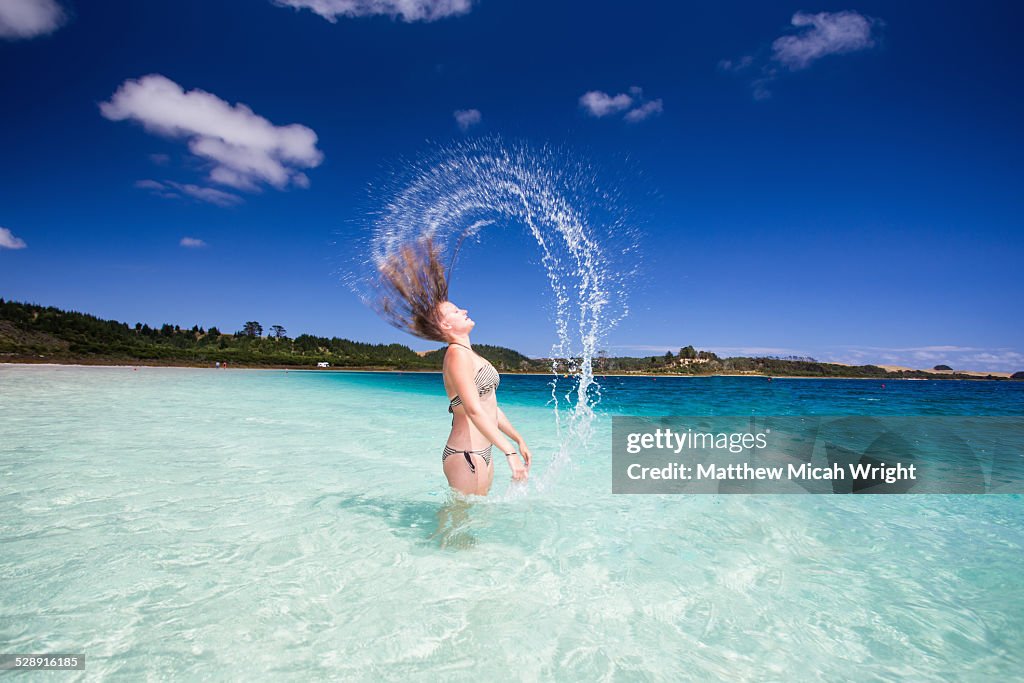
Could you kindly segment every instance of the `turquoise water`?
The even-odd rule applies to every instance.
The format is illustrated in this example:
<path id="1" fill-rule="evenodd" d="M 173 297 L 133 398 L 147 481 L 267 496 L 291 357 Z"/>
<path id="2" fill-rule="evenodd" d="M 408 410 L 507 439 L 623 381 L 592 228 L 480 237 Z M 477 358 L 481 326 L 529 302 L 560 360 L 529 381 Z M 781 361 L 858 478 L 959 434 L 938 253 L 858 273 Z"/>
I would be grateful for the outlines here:
<path id="1" fill-rule="evenodd" d="M 434 375 L 0 365 L 0 652 L 84 652 L 87 670 L 38 675 L 53 678 L 307 679 L 548 680 L 1009 680 L 1024 675 L 1024 573 L 1024 513 L 1021 496 L 612 496 L 610 472 L 610 414 L 849 414 L 1024 415 L 1024 384 L 973 382 L 895 382 L 737 378 L 609 378 L 604 384 L 592 445 L 556 472 L 546 471 L 559 446 L 545 377 L 504 376 L 498 396 L 506 412 L 530 443 L 536 462 L 528 489 L 515 491 L 499 458 L 492 495 L 465 508 L 447 501 L 439 454 L 450 424 L 439 376 Z"/>

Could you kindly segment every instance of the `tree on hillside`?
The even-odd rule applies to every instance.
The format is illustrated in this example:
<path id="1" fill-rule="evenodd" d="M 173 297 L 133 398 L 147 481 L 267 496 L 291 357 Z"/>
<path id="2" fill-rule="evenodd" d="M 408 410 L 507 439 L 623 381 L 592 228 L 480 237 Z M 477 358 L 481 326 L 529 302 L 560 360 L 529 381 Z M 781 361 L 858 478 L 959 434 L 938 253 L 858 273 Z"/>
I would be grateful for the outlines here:
<path id="1" fill-rule="evenodd" d="M 272 330 L 275 338 L 280 339 L 286 337 L 286 330 L 283 326 L 275 324 L 271 326 L 271 330 Z"/>
<path id="2" fill-rule="evenodd" d="M 692 345 L 688 345 L 688 346 L 681 348 L 679 354 L 679 359 L 693 359 L 697 357 L 696 351 Z"/>
<path id="3" fill-rule="evenodd" d="M 261 337 L 263 333 L 263 329 L 260 323 L 256 321 L 250 321 L 245 323 L 243 330 L 244 335 L 252 337 Z"/>

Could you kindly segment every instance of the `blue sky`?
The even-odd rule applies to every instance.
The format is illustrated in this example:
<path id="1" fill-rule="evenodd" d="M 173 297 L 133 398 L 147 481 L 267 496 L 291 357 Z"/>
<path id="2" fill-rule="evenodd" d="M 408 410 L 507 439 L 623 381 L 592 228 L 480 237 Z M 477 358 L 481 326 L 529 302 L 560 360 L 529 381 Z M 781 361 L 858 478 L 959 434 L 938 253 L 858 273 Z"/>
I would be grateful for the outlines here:
<path id="1" fill-rule="evenodd" d="M 419 0 L 76 1 L 0 0 L 0 296 L 135 322 L 215 325 L 230 332 L 252 319 L 302 332 L 432 348 L 378 320 L 339 280 L 338 269 L 370 224 L 368 188 L 403 158 L 416 157 L 430 146 L 485 135 L 564 145 L 624 179 L 623 196 L 643 224 L 643 271 L 631 298 L 631 314 L 605 340 L 611 353 L 639 356 L 689 344 L 727 354 L 810 355 L 823 360 L 1024 371 L 1022 177 L 1020 10 L 1012 3 L 720 3 Z M 555 338 L 551 322 L 537 313 L 544 298 L 542 273 L 519 257 L 488 281 L 454 279 L 452 295 L 479 323 L 473 339 L 543 356 Z M 466 273 L 486 273 L 486 258 L 502 258 L 502 238 L 476 250 Z"/>

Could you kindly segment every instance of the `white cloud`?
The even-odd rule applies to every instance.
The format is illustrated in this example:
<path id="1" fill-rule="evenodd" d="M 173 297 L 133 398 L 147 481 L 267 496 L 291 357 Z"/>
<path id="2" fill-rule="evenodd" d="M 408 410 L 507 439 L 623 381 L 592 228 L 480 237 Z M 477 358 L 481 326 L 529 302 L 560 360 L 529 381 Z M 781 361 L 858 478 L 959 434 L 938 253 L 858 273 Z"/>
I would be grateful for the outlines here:
<path id="1" fill-rule="evenodd" d="M 624 118 L 627 122 L 634 123 L 642 121 L 656 114 L 660 114 L 663 110 L 663 104 L 661 99 L 656 99 L 648 102 L 626 113 Z"/>
<path id="2" fill-rule="evenodd" d="M 601 117 L 623 111 L 629 108 L 633 103 L 633 98 L 629 95 L 622 93 L 613 96 L 601 91 L 590 91 L 579 97 L 579 102 L 580 106 L 586 109 L 592 116 Z"/>
<path id="3" fill-rule="evenodd" d="M 722 59 L 717 66 L 721 72 L 738 73 L 752 69 L 750 86 L 755 100 L 766 100 L 772 96 L 769 86 L 780 76 L 780 70 L 799 71 L 809 67 L 820 58 L 834 54 L 845 54 L 868 49 L 875 45 L 874 28 L 885 25 L 881 20 L 865 16 L 853 11 L 811 13 L 797 12 L 791 18 L 792 25 L 801 31 L 795 34 L 782 36 L 774 40 L 770 57 L 757 59 L 750 54 L 736 59 Z"/>
<path id="4" fill-rule="evenodd" d="M 745 55 L 736 60 L 724 59 L 720 60 L 718 66 L 722 71 L 737 72 L 741 71 L 752 65 L 753 61 L 753 56 L 749 55 Z"/>
<path id="5" fill-rule="evenodd" d="M 737 346 L 733 347 L 725 346 L 714 346 L 705 348 L 722 356 L 735 355 L 750 357 L 771 356 L 806 356 L 807 354 L 799 350 L 789 348 L 781 347 Z M 697 347 L 698 350 L 706 347 Z"/>
<path id="6" fill-rule="evenodd" d="M 99 104 L 102 116 L 114 121 L 131 120 L 138 122 L 149 132 L 172 139 L 186 139 L 191 153 L 213 165 L 208 175 L 211 182 L 246 191 L 258 191 L 264 183 L 283 190 L 290 185 L 308 188 L 309 178 L 298 169 L 317 167 L 322 162 L 324 154 L 316 148 L 317 136 L 313 130 L 301 124 L 276 126 L 241 103 L 232 105 L 213 94 L 197 89 L 186 92 L 181 86 L 160 74 L 151 74 L 136 80 L 126 80 L 108 102 Z M 181 190 L 196 197 L 198 191 L 209 190 L 208 196 L 221 191 L 198 187 L 197 191 Z"/>
<path id="7" fill-rule="evenodd" d="M 141 189 L 147 189 L 156 191 L 165 189 L 166 187 L 164 183 L 149 179 L 140 180 L 135 182 L 135 187 Z"/>
<path id="8" fill-rule="evenodd" d="M 775 71 L 773 70 L 763 78 L 756 79 L 751 84 L 753 98 L 756 100 L 761 101 L 771 98 L 772 94 L 768 87 L 768 85 L 775 79 Z"/>
<path id="9" fill-rule="evenodd" d="M 242 199 L 236 195 L 213 188 L 205 187 L 192 184 L 169 183 L 174 187 L 183 193 L 196 199 L 223 207 L 235 205 L 241 203 Z"/>
<path id="10" fill-rule="evenodd" d="M 203 202 L 207 202 L 221 206 L 232 206 L 242 203 L 242 198 L 237 195 L 233 195 L 212 187 L 205 187 L 188 183 L 183 184 L 176 182 L 170 183 L 187 196 L 195 198 Z"/>
<path id="11" fill-rule="evenodd" d="M 647 101 L 643 96 L 643 88 L 634 85 L 629 88 L 629 94 L 621 93 L 613 96 L 601 91 L 590 91 L 579 97 L 579 105 L 588 111 L 590 115 L 600 118 L 625 112 L 623 119 L 631 123 L 637 123 L 663 111 L 663 103 L 661 99 Z"/>
<path id="12" fill-rule="evenodd" d="M 457 110 L 452 113 L 457 123 L 461 130 L 465 131 L 472 126 L 480 123 L 482 119 L 482 116 L 480 111 L 476 109 L 470 109 L 466 110 Z"/>
<path id="13" fill-rule="evenodd" d="M 0 227 L 0 249 L 4 248 L 13 250 L 26 248 L 27 246 L 24 240 L 17 237 L 7 228 Z"/>
<path id="14" fill-rule="evenodd" d="M 193 184 L 185 184 L 172 181 L 158 181 L 150 179 L 136 181 L 135 188 L 149 190 L 154 194 L 164 198 L 179 199 L 184 195 L 222 207 L 237 205 L 243 201 L 239 196 L 213 188 L 200 186 Z"/>
<path id="15" fill-rule="evenodd" d="M 984 372 L 1014 372 L 1024 370 L 1024 354 L 1009 348 L 989 348 L 953 345 L 930 345 L 910 347 L 889 347 L 853 346 L 841 347 L 827 354 L 827 358 L 834 361 L 855 364 L 887 364 L 927 370 L 938 364 L 945 364 L 957 370 Z"/>
<path id="16" fill-rule="evenodd" d="M 165 198 L 174 199 L 181 198 L 181 194 L 176 191 L 169 184 L 150 179 L 137 180 L 134 185 L 137 188 L 151 191 L 155 195 Z"/>
<path id="17" fill-rule="evenodd" d="M 871 35 L 873 20 L 853 11 L 842 11 L 833 13 L 823 12 L 815 14 L 800 12 L 795 13 L 791 20 L 792 25 L 799 28 L 811 27 L 799 34 L 779 37 L 772 44 L 773 53 L 772 58 L 794 71 L 808 68 L 814 61 L 831 54 L 842 54 L 863 50 L 871 47 L 875 44 Z"/>
<path id="18" fill-rule="evenodd" d="M 964 362 L 970 364 L 974 367 L 982 367 L 986 370 L 993 368 L 1008 372 L 1013 372 L 1024 371 L 1024 354 L 1015 351 L 1003 349 L 986 352 L 976 353 L 964 357 Z"/>
<path id="19" fill-rule="evenodd" d="M 182 237 L 179 243 L 181 247 L 190 248 L 202 248 L 208 245 L 201 239 L 185 236 L 187 237 Z"/>
<path id="20" fill-rule="evenodd" d="M 278 6 L 310 10 L 333 23 L 340 17 L 359 17 L 379 15 L 386 15 L 407 22 L 423 21 L 428 22 L 467 13 L 472 9 L 473 0 L 271 0 Z"/>
<path id="21" fill-rule="evenodd" d="M 0 0 L 0 38 L 13 39 L 27 39 L 51 33 L 58 29 L 66 20 L 67 16 L 62 7 L 54 0 Z"/>

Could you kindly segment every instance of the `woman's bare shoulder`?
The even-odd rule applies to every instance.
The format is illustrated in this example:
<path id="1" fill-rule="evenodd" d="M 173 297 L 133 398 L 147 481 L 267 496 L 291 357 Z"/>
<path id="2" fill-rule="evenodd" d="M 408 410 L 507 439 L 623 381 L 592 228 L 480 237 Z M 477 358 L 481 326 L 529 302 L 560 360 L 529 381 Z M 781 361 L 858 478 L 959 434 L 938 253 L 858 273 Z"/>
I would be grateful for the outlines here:
<path id="1" fill-rule="evenodd" d="M 446 372 L 450 369 L 455 372 L 472 371 L 475 366 L 474 352 L 459 346 L 451 345 L 448 349 L 443 360 L 443 371 Z"/>

